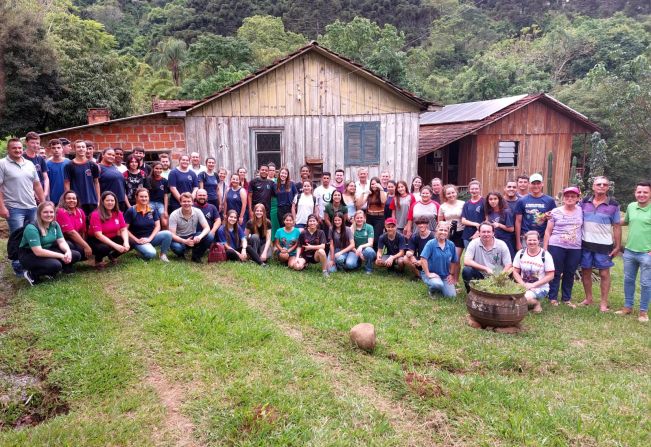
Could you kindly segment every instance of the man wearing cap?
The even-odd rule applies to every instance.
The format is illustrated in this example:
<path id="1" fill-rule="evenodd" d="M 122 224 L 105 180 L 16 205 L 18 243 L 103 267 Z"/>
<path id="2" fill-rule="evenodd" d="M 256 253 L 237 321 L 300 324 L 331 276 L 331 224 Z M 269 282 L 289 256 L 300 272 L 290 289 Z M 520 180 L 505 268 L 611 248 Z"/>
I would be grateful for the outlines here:
<path id="1" fill-rule="evenodd" d="M 583 231 L 581 264 L 582 272 L 582 280 L 585 292 L 585 300 L 580 304 L 589 306 L 593 303 L 592 280 L 592 268 L 598 269 L 600 277 L 600 308 L 602 312 L 608 311 L 608 298 L 611 280 L 610 270 L 614 265 L 611 259 L 619 253 L 621 246 L 621 224 L 619 203 L 613 198 L 608 196 L 609 180 L 602 175 L 593 180 L 593 195 L 585 198 L 581 203 L 584 224 Z"/>
<path id="2" fill-rule="evenodd" d="M 405 253 L 408 248 L 406 239 L 402 234 L 397 232 L 397 220 L 391 217 L 386 219 L 385 224 L 386 232 L 379 237 L 376 261 L 376 266 L 390 269 L 403 270 L 404 266 L 404 257 Z"/>
<path id="3" fill-rule="evenodd" d="M 548 213 L 556 207 L 555 199 L 542 193 L 543 185 L 542 187 L 543 178 L 541 174 L 535 173 L 529 177 L 529 193 L 519 199 L 515 207 L 515 227 L 516 249 L 519 250 L 526 245 L 522 237 L 529 231 L 537 231 L 539 235 L 539 241 L 543 241 L 547 223 Z"/>
<path id="4" fill-rule="evenodd" d="M 633 308 L 637 274 L 639 269 L 640 275 L 640 310 L 638 320 L 643 323 L 649 323 L 648 308 L 651 297 L 651 182 L 643 181 L 636 184 L 635 195 L 636 201 L 628 205 L 623 225 L 629 225 L 628 238 L 623 256 L 624 262 L 624 284 L 625 306 L 617 314 L 624 315 L 631 314 Z"/>

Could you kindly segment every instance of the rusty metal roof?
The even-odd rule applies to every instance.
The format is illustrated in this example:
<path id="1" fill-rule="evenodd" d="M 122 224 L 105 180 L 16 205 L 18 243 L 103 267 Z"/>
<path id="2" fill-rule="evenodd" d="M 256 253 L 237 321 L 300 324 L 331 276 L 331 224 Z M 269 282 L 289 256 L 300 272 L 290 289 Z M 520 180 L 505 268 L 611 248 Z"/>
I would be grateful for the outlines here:
<path id="1" fill-rule="evenodd" d="M 429 105 L 438 105 L 437 103 L 425 100 L 370 71 L 360 64 L 344 56 L 338 54 L 318 44 L 318 41 L 312 41 L 305 46 L 300 48 L 284 57 L 276 60 L 269 65 L 260 69 L 232 85 L 204 98 L 187 110 L 190 111 L 200 107 L 207 103 L 225 95 L 252 81 L 261 77 L 280 66 L 299 57 L 304 54 L 311 51 L 315 51 L 327 58 L 336 61 L 341 64 L 351 68 L 351 73 L 355 72 L 394 92 L 403 97 L 406 101 L 414 103 L 422 109 L 420 110 L 426 110 Z"/>
<path id="2" fill-rule="evenodd" d="M 456 104 L 444 107 L 441 111 L 422 113 L 420 123 L 418 157 L 425 155 L 475 132 L 536 101 L 542 101 L 548 106 L 580 123 L 584 127 L 591 131 L 600 131 L 600 128 L 586 117 L 547 94 L 541 93 L 512 97 L 499 99 L 474 103 Z M 468 115 L 457 113 L 444 115 L 442 120 L 433 117 L 437 114 L 444 112 L 449 106 L 451 110 L 458 112 L 464 110 L 469 111 Z M 487 107 L 483 108 L 479 106 L 464 107 L 468 104 L 492 103 Z M 488 115 L 478 112 L 481 111 L 494 110 L 499 103 L 501 108 Z M 478 119 L 482 115 L 486 116 Z"/>
<path id="3" fill-rule="evenodd" d="M 175 99 L 169 100 L 153 98 L 152 103 L 152 112 L 171 111 L 181 110 L 185 110 L 197 104 L 201 100 L 185 100 Z"/>

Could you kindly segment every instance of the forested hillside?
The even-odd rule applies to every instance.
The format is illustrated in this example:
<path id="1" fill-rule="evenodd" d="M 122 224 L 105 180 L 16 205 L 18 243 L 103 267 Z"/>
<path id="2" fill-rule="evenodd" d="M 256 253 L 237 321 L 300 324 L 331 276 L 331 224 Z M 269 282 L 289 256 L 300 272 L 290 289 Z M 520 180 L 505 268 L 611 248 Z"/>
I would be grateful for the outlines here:
<path id="1" fill-rule="evenodd" d="M 150 111 L 151 98 L 202 98 L 313 39 L 335 51 L 359 61 L 382 76 L 427 98 L 445 103 L 493 98 L 506 95 L 545 91 L 593 119 L 604 129 L 603 136 L 608 142 L 608 170 L 620 186 L 628 188 L 634 179 L 651 176 L 651 3 L 647 0 L 552 0 L 544 3 L 521 0 L 302 0 L 256 0 L 235 2 L 230 0 L 5 0 L 0 15 L 0 138 L 34 129 L 39 131 L 84 124 L 88 107 L 110 107 L 113 118 Z"/>

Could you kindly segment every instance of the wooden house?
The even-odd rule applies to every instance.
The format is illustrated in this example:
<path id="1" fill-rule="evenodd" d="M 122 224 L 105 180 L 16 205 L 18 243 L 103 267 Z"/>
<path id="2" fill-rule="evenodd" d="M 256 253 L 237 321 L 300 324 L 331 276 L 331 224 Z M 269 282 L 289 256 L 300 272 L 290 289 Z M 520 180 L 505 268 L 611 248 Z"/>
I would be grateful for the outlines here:
<path id="1" fill-rule="evenodd" d="M 250 173 L 262 163 L 272 161 L 278 166 L 287 166 L 295 179 L 302 164 L 312 165 L 313 171 L 345 169 L 347 178 L 354 179 L 356 170 L 361 166 L 368 167 L 371 177 L 386 169 L 396 178 L 405 178 L 416 173 L 419 116 L 430 104 L 374 74 L 360 65 L 313 42 L 306 46 L 235 84 L 205 99 L 186 110 L 186 140 L 188 148 L 194 148 L 204 156 L 216 157 L 218 166 L 247 167 Z"/>
<path id="2" fill-rule="evenodd" d="M 568 182 L 571 163 L 573 139 L 575 135 L 586 135 L 599 130 L 588 118 L 546 94 L 530 94 L 477 102 L 447 105 L 440 110 L 421 114 L 418 156 L 418 173 L 427 181 L 435 177 L 441 178 L 443 182 L 464 186 L 474 178 L 481 180 L 483 192 L 502 191 L 507 180 L 514 179 L 521 174 L 529 175 L 535 172 L 542 172 L 544 177 L 548 176 L 547 162 L 548 152 L 553 153 L 553 191 L 547 191 L 552 194 L 561 190 Z"/>
<path id="3" fill-rule="evenodd" d="M 292 178 L 296 179 L 301 165 L 310 164 L 315 172 L 344 168 L 348 179 L 355 179 L 356 170 L 361 166 L 369 168 L 370 176 L 377 175 L 386 168 L 395 178 L 409 178 L 416 173 L 420 113 L 433 105 L 376 75 L 362 66 L 321 46 L 316 41 L 311 43 L 215 94 L 198 101 L 155 101 L 152 113 L 115 120 L 95 120 L 86 125 L 42 134 L 44 138 L 66 137 L 71 140 L 82 139 L 94 141 L 96 149 L 120 146 L 128 150 L 134 147 L 144 147 L 147 159 L 156 159 L 159 152 L 169 152 L 175 160 L 182 154 L 197 151 L 203 157 L 216 157 L 217 165 L 233 170 L 243 166 L 253 173 L 260 164 L 272 161 L 278 166 L 288 166 Z"/>

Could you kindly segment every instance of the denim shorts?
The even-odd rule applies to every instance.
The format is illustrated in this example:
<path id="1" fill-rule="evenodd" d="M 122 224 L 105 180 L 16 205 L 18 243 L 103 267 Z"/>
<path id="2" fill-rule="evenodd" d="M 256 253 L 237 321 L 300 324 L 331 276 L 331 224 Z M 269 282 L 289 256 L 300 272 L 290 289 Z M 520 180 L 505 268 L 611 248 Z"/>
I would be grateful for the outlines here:
<path id="1" fill-rule="evenodd" d="M 162 216 L 163 215 L 164 207 L 164 203 L 151 201 L 149 205 L 150 205 L 151 208 L 156 210 L 159 214 L 159 216 Z"/>
<path id="2" fill-rule="evenodd" d="M 581 268 L 585 269 L 596 268 L 600 270 L 610 268 L 614 266 L 612 259 L 608 254 L 597 253 L 589 250 L 583 249 L 581 257 Z"/>

